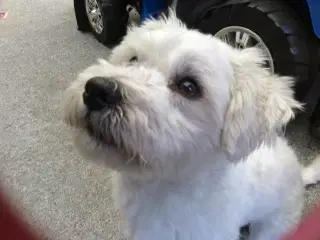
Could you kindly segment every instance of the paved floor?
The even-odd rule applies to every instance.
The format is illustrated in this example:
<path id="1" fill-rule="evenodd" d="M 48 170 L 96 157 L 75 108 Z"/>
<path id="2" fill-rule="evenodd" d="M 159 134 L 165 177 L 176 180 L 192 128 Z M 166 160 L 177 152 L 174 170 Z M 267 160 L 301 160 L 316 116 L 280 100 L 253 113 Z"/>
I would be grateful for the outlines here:
<path id="1" fill-rule="evenodd" d="M 77 31 L 74 17 L 72 0 L 16 0 L 8 1 L 1 6 L 9 10 L 8 18 L 0 22 L 0 173 L 1 179 L 14 194 L 14 203 L 22 209 L 24 213 L 35 226 L 39 226 L 49 235 L 57 239 L 83 239 L 87 240 L 106 239 L 120 239 L 120 223 L 119 216 L 113 209 L 110 193 L 110 172 L 79 158 L 72 146 L 69 138 L 66 134 L 59 119 L 58 107 L 61 94 L 79 71 L 91 64 L 99 57 L 105 57 L 108 53 L 108 49 L 100 44 L 90 34 L 84 35 Z M 303 162 L 307 163 L 320 151 L 305 132 L 304 119 L 287 128 L 289 135 Z M 320 186 L 308 188 L 307 196 L 308 208 L 320 198 Z"/>

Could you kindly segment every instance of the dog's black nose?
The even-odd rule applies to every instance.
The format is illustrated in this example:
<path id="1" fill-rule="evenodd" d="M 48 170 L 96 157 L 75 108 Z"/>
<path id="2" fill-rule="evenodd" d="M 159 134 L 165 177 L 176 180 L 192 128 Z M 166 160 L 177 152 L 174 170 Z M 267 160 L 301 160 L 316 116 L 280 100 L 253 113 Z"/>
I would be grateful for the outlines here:
<path id="1" fill-rule="evenodd" d="M 83 95 L 83 99 L 85 104 L 90 111 L 97 111 L 101 110 L 106 107 L 110 107 L 115 105 L 121 102 L 122 98 L 122 95 L 115 81 L 112 79 L 101 77 L 94 77 L 87 81 Z"/>

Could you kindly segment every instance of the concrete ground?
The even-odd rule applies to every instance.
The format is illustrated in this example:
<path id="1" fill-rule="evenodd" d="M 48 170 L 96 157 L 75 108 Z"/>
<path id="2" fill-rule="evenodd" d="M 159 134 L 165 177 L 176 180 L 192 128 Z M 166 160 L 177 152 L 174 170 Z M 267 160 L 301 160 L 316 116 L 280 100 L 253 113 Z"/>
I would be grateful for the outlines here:
<path id="1" fill-rule="evenodd" d="M 0 176 L 6 187 L 13 195 L 13 203 L 20 208 L 33 225 L 41 228 L 50 238 L 59 239 L 83 239 L 87 240 L 106 239 L 121 239 L 121 220 L 113 208 L 110 191 L 110 174 L 108 170 L 95 165 L 80 158 L 75 151 L 59 119 L 58 108 L 61 94 L 75 77 L 77 73 L 92 63 L 99 57 L 104 57 L 108 55 L 108 49 L 99 43 L 89 34 L 83 34 L 77 31 L 73 9 L 73 0 L 19 0 L 9 1 L 2 3 L 2 8 L 8 9 L 9 15 L 7 19 L 0 22 Z M 319 151 L 319 147 L 310 139 L 305 130 L 305 120 L 302 118 L 287 128 L 292 143 L 297 150 L 302 162 L 306 165 Z M 316 201 L 320 200 L 320 186 L 308 188 L 307 195 L 307 208 L 311 207 Z"/>

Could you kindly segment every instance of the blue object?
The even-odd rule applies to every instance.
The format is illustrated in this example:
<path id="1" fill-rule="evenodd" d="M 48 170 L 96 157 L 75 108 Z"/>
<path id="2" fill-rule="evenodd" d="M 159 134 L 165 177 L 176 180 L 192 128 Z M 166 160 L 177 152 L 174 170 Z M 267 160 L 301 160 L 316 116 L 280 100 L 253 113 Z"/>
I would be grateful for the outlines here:
<path id="1" fill-rule="evenodd" d="M 167 7 L 166 4 L 166 0 L 142 0 L 141 3 L 141 11 L 140 16 L 141 22 L 142 22 L 151 16 L 154 17 L 156 17 L 158 13 L 165 9 Z"/>
<path id="2" fill-rule="evenodd" d="M 314 32 L 317 37 L 320 38 L 320 0 L 307 0 L 307 3 L 309 8 L 311 20 Z"/>

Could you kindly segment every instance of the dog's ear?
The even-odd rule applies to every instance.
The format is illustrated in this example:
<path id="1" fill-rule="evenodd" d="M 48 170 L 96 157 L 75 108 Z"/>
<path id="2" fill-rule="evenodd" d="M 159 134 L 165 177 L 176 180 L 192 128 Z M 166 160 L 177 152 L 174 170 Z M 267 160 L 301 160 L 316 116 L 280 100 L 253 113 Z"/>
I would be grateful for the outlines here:
<path id="1" fill-rule="evenodd" d="M 275 135 L 277 131 L 288 123 L 294 116 L 294 109 L 302 109 L 302 105 L 294 99 L 293 84 L 293 79 L 289 77 L 281 77 L 270 72 L 262 67 L 264 60 L 263 54 L 258 49 L 252 48 L 241 50 L 235 50 L 232 60 L 234 75 L 230 89 L 230 101 L 225 116 L 225 121 L 221 138 L 221 143 L 226 152 L 232 157 L 239 159 L 246 156 L 260 144 L 264 141 Z"/>

